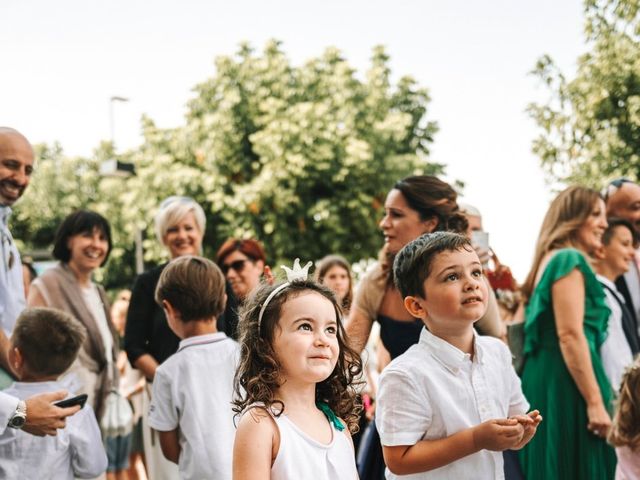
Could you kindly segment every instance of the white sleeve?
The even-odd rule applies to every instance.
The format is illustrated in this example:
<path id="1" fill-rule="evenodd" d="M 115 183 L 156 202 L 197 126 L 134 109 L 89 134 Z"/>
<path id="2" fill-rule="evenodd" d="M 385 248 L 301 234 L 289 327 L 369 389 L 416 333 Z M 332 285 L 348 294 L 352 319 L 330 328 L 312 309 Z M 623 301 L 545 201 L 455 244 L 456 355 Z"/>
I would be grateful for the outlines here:
<path id="1" fill-rule="evenodd" d="M 432 411 L 429 404 L 429 400 L 423 390 L 418 388 L 406 372 L 395 370 L 391 370 L 387 368 L 383 373 L 380 379 L 378 392 L 375 423 L 380 435 L 382 446 L 414 445 L 422 439 L 431 424 Z"/>
<path id="2" fill-rule="evenodd" d="M 14 397 L 3 392 L 0 392 L 0 434 L 4 433 L 4 432 L 7 427 L 9 420 L 13 415 L 16 410 L 19 400 L 18 398 Z"/>
<path id="3" fill-rule="evenodd" d="M 509 348 L 505 345 L 501 345 L 502 349 L 502 356 L 504 357 L 505 373 L 503 377 L 508 388 L 509 396 L 508 416 L 528 413 L 529 408 L 529 404 L 522 391 L 521 382 L 512 365 L 512 357 Z"/>
<path id="4" fill-rule="evenodd" d="M 93 410 L 89 405 L 85 405 L 85 407 L 67 420 L 67 430 L 69 434 L 72 466 L 74 474 L 77 478 L 94 478 L 100 476 L 106 471 L 108 463 L 106 454 L 98 424 Z"/>
<path id="5" fill-rule="evenodd" d="M 160 366 L 156 371 L 152 387 L 152 391 L 151 402 L 149 408 L 149 425 L 154 429 L 160 431 L 171 431 L 175 429 L 179 426 L 179 416 L 173 397 L 172 399 L 171 382 Z"/>

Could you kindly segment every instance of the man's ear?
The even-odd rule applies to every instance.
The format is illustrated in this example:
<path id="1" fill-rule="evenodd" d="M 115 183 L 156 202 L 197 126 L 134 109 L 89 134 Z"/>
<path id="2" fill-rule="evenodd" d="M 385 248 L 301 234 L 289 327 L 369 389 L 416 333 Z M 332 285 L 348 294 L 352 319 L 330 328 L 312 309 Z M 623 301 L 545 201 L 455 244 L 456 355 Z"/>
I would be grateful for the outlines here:
<path id="1" fill-rule="evenodd" d="M 420 318 L 424 318 L 427 316 L 427 312 L 420 298 L 412 296 L 408 296 L 404 298 L 404 305 L 407 310 L 413 317 Z"/>

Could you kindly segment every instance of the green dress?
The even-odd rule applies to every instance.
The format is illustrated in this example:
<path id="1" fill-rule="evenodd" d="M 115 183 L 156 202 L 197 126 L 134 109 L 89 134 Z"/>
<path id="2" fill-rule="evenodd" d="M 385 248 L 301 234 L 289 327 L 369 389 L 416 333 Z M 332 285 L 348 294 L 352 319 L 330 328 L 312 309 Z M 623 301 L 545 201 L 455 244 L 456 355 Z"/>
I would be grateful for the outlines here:
<path id="1" fill-rule="evenodd" d="M 524 349 L 525 361 L 522 377 L 523 391 L 532 408 L 540 410 L 543 420 L 531 442 L 519 454 L 525 478 L 529 480 L 541 479 L 548 480 L 605 480 L 614 478 L 616 459 L 614 450 L 604 440 L 587 431 L 587 420 L 586 404 L 568 370 L 561 354 L 553 312 L 551 289 L 554 283 L 577 268 L 583 275 L 585 282 L 585 302 L 584 331 L 588 344 L 594 372 L 606 406 L 610 408 L 613 393 L 604 371 L 599 351 L 606 334 L 609 312 L 605 302 L 605 295 L 585 257 L 576 249 L 561 249 L 553 256 L 547 265 L 529 301 L 526 311 L 524 330 Z"/>

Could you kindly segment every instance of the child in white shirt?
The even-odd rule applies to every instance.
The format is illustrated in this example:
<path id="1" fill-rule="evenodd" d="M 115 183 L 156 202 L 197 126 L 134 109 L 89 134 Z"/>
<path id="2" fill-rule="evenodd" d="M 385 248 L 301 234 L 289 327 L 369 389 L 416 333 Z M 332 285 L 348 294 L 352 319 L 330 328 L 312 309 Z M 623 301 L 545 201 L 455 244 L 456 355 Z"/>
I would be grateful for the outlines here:
<path id="1" fill-rule="evenodd" d="M 104 473 L 107 467 L 107 460 L 95 414 L 87 404 L 82 410 L 67 419 L 65 428 L 59 430 L 56 436 L 38 437 L 14 428 L 7 428 L 0 437 L 0 478 L 10 478 L 71 480 L 75 478 L 94 478 Z M 67 370 L 76 358 L 85 336 L 85 327 L 67 314 L 58 310 L 46 308 L 31 308 L 23 311 L 18 319 L 11 338 L 9 360 L 20 381 L 13 383 L 5 392 L 17 398 L 24 399 L 36 394 L 64 389 L 63 385 L 57 381 L 58 377 Z"/>
<path id="2" fill-rule="evenodd" d="M 207 259 L 191 256 L 182 256 L 172 261 L 162 272 L 155 294 L 156 302 L 164 308 L 170 328 L 182 339 L 178 351 L 157 368 L 154 379 L 148 424 L 158 432 L 163 453 L 167 459 L 178 464 L 181 479 L 231 479 L 232 447 L 235 434 L 232 406 L 234 374 L 239 356 L 239 345 L 216 328 L 216 319 L 224 310 L 226 300 L 224 276 L 216 265 Z"/>
<path id="3" fill-rule="evenodd" d="M 511 365 L 511 356 L 507 347 L 495 338 L 477 336 L 472 326 L 487 310 L 488 288 L 479 259 L 466 237 L 449 232 L 438 232 L 422 236 L 406 245 L 397 255 L 394 262 L 394 280 L 404 299 L 405 306 L 411 315 L 422 320 L 427 328 L 422 331 L 419 342 L 393 361 L 383 372 L 380 380 L 376 422 L 380 435 L 389 479 L 403 478 L 420 479 L 445 478 L 504 478 L 502 451 L 508 449 L 520 449 L 532 438 L 541 419 L 537 410 L 524 415 L 529 406 L 521 391 L 520 382 Z"/>

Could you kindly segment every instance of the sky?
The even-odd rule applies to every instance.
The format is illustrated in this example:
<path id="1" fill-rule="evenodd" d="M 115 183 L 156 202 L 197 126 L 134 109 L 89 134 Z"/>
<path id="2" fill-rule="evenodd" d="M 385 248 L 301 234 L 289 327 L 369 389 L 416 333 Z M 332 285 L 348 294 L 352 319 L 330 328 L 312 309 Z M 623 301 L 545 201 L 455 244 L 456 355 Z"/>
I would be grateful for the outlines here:
<path id="1" fill-rule="evenodd" d="M 539 227 L 554 192 L 545 182 L 538 158 L 531 152 L 532 141 L 540 131 L 524 111 L 529 103 L 544 100 L 549 93 L 530 72 L 541 55 L 549 53 L 567 76 L 573 76 L 578 56 L 584 52 L 582 2 L 575 0 L 507 0 L 442 2 L 430 0 L 394 1 L 362 0 L 280 1 L 112 0 L 105 2 L 81 0 L 1 0 L 0 5 L 0 124 L 17 128 L 34 143 L 59 141 L 68 155 L 89 155 L 99 142 L 111 138 L 109 98 L 115 95 L 128 98 L 130 102 L 113 104 L 114 138 L 120 151 L 140 144 L 140 118 L 145 113 L 164 129 L 184 124 L 185 104 L 193 96 L 192 87 L 215 74 L 214 57 L 233 54 L 243 40 L 260 50 L 270 38 L 279 39 L 294 65 L 321 54 L 327 46 L 336 46 L 361 74 L 366 72 L 374 45 L 386 46 L 394 79 L 409 74 L 430 91 L 432 100 L 426 117 L 440 124 L 429 159 L 447 165 L 445 181 L 462 180 L 465 184 L 463 200 L 480 208 L 491 245 L 503 263 L 512 267 L 517 279 L 523 281 L 529 268 Z"/>

